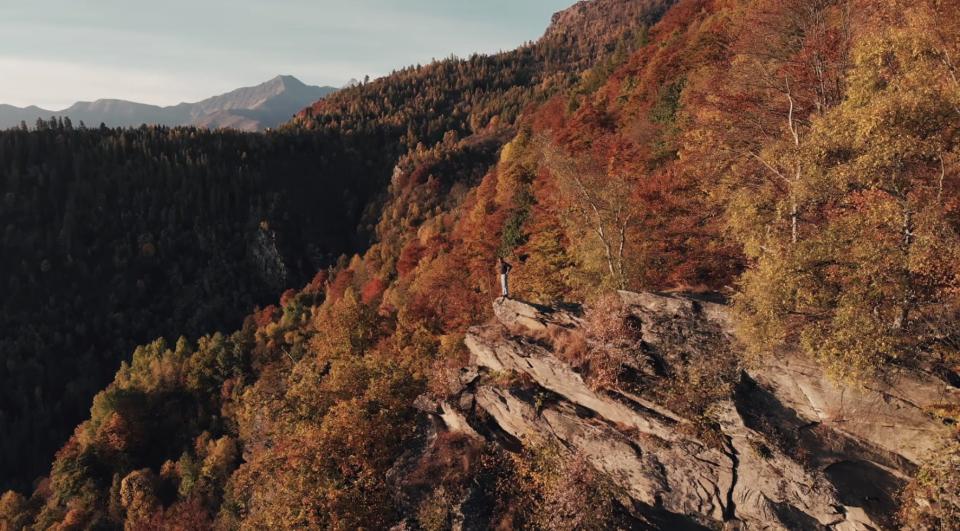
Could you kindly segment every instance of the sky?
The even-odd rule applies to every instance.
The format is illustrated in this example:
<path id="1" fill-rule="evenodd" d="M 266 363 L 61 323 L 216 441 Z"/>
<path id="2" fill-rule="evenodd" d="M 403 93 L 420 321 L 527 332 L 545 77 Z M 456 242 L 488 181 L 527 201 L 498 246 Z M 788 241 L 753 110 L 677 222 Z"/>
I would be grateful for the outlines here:
<path id="1" fill-rule="evenodd" d="M 20 106 L 35 105 L 58 111 L 78 101 L 114 98 L 163 105 L 196 101 L 243 86 L 255 85 L 281 74 L 290 74 L 309 84 L 340 86 L 369 74 L 373 79 L 400 67 L 450 56 L 512 49 L 543 34 L 553 13 L 572 4 L 573 0 L 12 0 L 0 0 L 0 102 Z"/>

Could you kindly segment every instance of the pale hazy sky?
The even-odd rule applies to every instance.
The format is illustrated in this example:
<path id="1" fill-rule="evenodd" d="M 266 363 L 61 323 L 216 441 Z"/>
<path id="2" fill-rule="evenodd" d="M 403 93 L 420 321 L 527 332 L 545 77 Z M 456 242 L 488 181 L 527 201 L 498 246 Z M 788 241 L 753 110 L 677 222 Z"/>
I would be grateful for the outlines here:
<path id="1" fill-rule="evenodd" d="M 572 0 L 53 0 L 0 0 L 0 102 L 21 106 L 33 104 L 57 111 L 77 101 L 116 98 L 165 105 L 198 100 L 242 86 L 254 85 L 280 74 L 292 74 L 308 84 L 341 86 L 352 78 L 382 75 L 402 66 L 448 56 L 510 49 L 542 35 L 552 13 L 573 4 Z"/>

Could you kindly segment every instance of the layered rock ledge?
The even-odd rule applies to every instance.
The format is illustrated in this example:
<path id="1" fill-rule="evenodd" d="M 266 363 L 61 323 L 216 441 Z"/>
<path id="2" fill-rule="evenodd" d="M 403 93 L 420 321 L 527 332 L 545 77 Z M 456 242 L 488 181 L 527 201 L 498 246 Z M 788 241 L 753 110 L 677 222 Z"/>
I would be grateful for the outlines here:
<path id="1" fill-rule="evenodd" d="M 690 419 L 636 387 L 596 389 L 544 339 L 554 332 L 582 330 L 584 320 L 576 309 L 549 308 L 500 298 L 494 304 L 496 321 L 470 329 L 464 341 L 470 352 L 470 365 L 461 370 L 448 401 L 424 406 L 444 429 L 521 445 L 556 443 L 587 458 L 594 468 L 607 474 L 629 499 L 625 502 L 638 519 L 678 528 L 809 529 L 863 530 L 893 528 L 897 493 L 924 460 L 950 442 L 951 428 L 927 412 L 937 404 L 960 402 L 960 390 L 931 375 L 916 371 L 903 371 L 882 384 L 863 387 L 844 386 L 829 379 L 815 363 L 795 353 L 785 353 L 742 368 L 729 394 L 709 407 L 710 437 L 691 427 L 704 419 Z M 681 338 L 682 356 L 708 358 L 725 349 L 736 349 L 732 316 L 725 305 L 678 295 L 620 292 L 620 300 L 639 332 L 636 367 L 670 364 L 673 358 L 664 354 L 667 342 Z M 503 374 L 523 375 L 526 386 L 505 385 Z M 657 373 L 637 369 L 637 379 L 657 379 Z"/>

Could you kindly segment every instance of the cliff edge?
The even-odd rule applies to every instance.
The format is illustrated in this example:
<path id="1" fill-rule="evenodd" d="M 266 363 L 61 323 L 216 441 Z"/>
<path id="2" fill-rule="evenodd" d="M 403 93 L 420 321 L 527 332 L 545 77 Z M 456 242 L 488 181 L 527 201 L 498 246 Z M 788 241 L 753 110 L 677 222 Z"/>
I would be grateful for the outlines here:
<path id="1" fill-rule="evenodd" d="M 939 404 L 959 402 L 958 389 L 929 374 L 904 370 L 879 385 L 856 387 L 833 382 L 812 362 L 791 351 L 770 356 L 761 362 L 743 363 L 738 358 L 731 314 L 725 305 L 678 295 L 620 292 L 617 313 L 608 320 L 623 320 L 630 334 L 598 335 L 579 308 L 547 308 L 504 298 L 494 302 L 495 321 L 470 329 L 465 339 L 471 363 L 451 379 L 446 398 L 420 397 L 419 407 L 434 417 L 436 429 L 495 441 L 512 448 L 553 444 L 582 457 L 617 486 L 622 503 L 637 526 L 681 528 L 806 529 L 864 530 L 894 528 L 899 493 L 924 461 L 949 443 L 953 429 L 928 412 Z M 605 357 L 613 352 L 620 367 L 616 379 L 598 379 Z"/>

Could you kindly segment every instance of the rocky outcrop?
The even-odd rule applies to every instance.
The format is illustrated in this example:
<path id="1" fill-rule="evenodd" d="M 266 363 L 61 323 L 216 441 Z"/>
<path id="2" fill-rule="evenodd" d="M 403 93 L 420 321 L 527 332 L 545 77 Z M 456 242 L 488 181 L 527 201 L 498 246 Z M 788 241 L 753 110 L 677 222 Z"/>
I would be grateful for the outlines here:
<path id="1" fill-rule="evenodd" d="M 931 452 L 940 448 L 946 431 L 945 426 L 925 412 L 935 405 L 956 402 L 958 396 L 956 388 L 922 373 L 906 370 L 888 376 L 889 380 L 869 384 L 863 387 L 840 385 L 828 378 L 818 366 L 810 360 L 793 356 L 779 359 L 750 370 L 750 375 L 776 398 L 782 406 L 808 422 L 827 425 L 851 438 L 866 442 L 902 461 L 900 468 L 925 461 Z"/>
<path id="2" fill-rule="evenodd" d="M 920 373 L 904 373 L 888 383 L 864 388 L 845 387 L 829 380 L 815 364 L 793 353 L 741 370 L 729 396 L 715 401 L 708 409 L 710 431 L 693 429 L 694 420 L 677 413 L 672 405 L 645 394 L 645 384 L 598 391 L 556 353 L 548 338 L 554 329 L 573 331 L 583 327 L 582 317 L 574 310 L 542 307 L 502 298 L 494 304 L 496 322 L 471 329 L 465 339 L 472 361 L 451 383 L 452 399 L 427 407 L 446 429 L 528 445 L 557 443 L 586 457 L 596 469 L 607 474 L 628 496 L 638 519 L 654 512 L 682 515 L 690 525 L 712 527 L 719 524 L 750 529 L 876 529 L 892 527 L 896 493 L 918 465 L 948 441 L 951 430 L 925 411 L 930 405 L 958 402 L 957 390 L 936 378 Z M 678 356 L 708 359 L 722 349 L 736 349 L 732 336 L 734 323 L 725 305 L 681 296 L 622 292 L 621 298 L 639 333 L 636 354 L 638 367 L 672 364 Z M 503 374 L 522 375 L 527 385 L 505 385 Z M 639 371 L 637 379 L 657 379 L 657 371 Z M 481 411 L 487 422 L 477 420 Z"/>
<path id="3" fill-rule="evenodd" d="M 247 257 L 248 261 L 263 281 L 274 290 L 282 290 L 288 280 L 288 269 L 281 251 L 277 233 L 264 222 L 257 228 L 248 239 Z"/>

